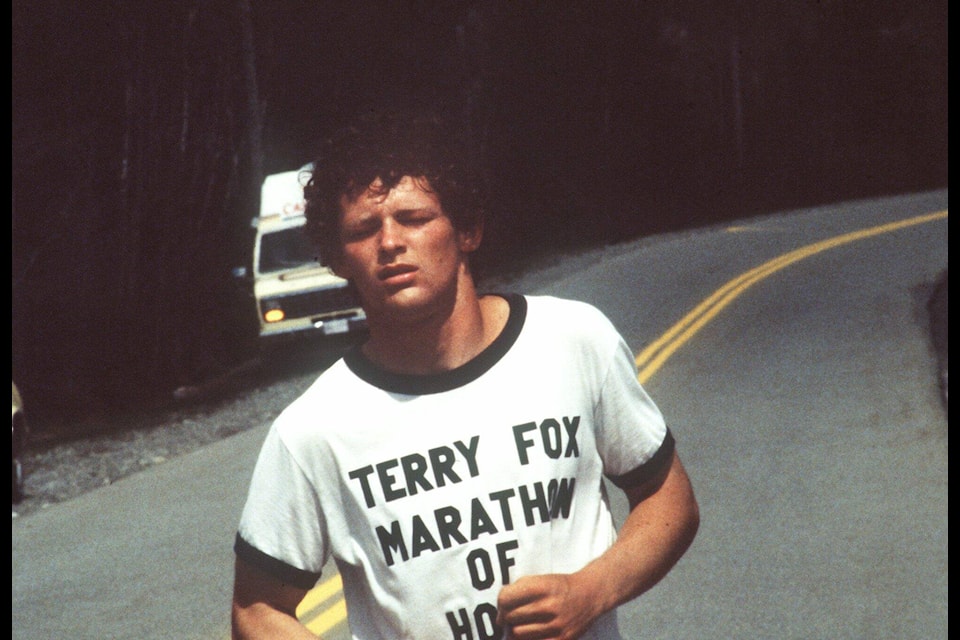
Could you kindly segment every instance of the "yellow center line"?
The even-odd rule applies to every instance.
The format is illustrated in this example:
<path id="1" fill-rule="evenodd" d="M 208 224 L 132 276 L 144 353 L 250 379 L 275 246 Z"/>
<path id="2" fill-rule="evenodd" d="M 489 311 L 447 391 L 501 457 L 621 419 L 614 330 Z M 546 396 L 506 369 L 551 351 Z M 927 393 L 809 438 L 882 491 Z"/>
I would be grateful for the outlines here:
<path id="1" fill-rule="evenodd" d="M 844 234 L 802 247 L 770 260 L 729 281 L 708 297 L 661 336 L 640 352 L 636 359 L 639 381 L 645 384 L 669 358 L 674 353 L 724 308 L 754 284 L 790 265 L 820 252 L 866 238 L 947 217 L 949 212 L 945 210 Z"/>
<path id="2" fill-rule="evenodd" d="M 338 598 L 333 605 L 320 613 L 314 618 L 304 623 L 307 628 L 312 632 L 318 635 L 322 635 L 347 619 L 347 610 L 344 598 Z"/>
<path id="3" fill-rule="evenodd" d="M 297 607 L 296 613 L 298 618 L 302 619 L 312 613 L 314 609 L 341 591 L 342 587 L 341 575 L 337 574 L 309 591 Z"/>
<path id="4" fill-rule="evenodd" d="M 637 355 L 638 378 L 642 384 L 649 380 L 674 353 L 724 308 L 755 283 L 792 264 L 823 251 L 859 240 L 923 223 L 947 218 L 949 212 L 945 210 L 840 235 L 802 247 L 770 260 L 727 282 Z M 297 609 L 297 616 L 313 633 L 321 634 L 343 622 L 347 616 L 346 604 L 341 596 L 329 608 L 317 610 L 319 606 L 342 592 L 341 576 L 337 575 L 310 590 Z"/>

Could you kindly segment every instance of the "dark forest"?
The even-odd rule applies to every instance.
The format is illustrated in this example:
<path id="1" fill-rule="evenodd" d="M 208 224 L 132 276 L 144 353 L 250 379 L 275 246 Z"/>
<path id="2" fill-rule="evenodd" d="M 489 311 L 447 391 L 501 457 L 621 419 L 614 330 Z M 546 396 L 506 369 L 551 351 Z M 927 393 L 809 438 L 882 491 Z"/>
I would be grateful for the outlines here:
<path id="1" fill-rule="evenodd" d="M 947 186 L 947 1 L 889 2 L 822 1 L 644 2 L 359 0 L 350 2 L 221 0 L 117 1 L 14 0 L 12 15 L 12 376 L 35 413 L 76 420 L 170 401 L 173 389 L 219 374 L 250 358 L 256 347 L 252 303 L 230 272 L 249 258 L 250 219 L 257 214 L 262 176 L 303 166 L 318 139 L 362 111 L 399 106 L 443 110 L 459 120 L 482 161 L 492 200 L 482 267 L 491 273 L 507 271 L 534 257 L 801 206 Z"/>

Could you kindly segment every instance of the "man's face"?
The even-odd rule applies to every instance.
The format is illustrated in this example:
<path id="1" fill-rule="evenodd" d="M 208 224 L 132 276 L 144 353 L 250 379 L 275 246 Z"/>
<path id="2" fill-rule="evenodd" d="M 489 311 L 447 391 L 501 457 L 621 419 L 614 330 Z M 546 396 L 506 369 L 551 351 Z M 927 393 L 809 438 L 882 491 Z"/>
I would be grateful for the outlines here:
<path id="1" fill-rule="evenodd" d="M 481 230 L 457 232 L 435 194 L 422 188 L 416 180 L 406 175 L 394 188 L 384 194 L 377 191 L 378 181 L 373 182 L 372 188 L 353 201 L 343 199 L 340 221 L 342 253 L 335 267 L 336 274 L 353 281 L 369 316 L 386 316 L 407 320 L 423 318 L 442 306 L 451 304 L 456 295 L 458 278 L 465 272 L 466 255 L 479 245 Z"/>

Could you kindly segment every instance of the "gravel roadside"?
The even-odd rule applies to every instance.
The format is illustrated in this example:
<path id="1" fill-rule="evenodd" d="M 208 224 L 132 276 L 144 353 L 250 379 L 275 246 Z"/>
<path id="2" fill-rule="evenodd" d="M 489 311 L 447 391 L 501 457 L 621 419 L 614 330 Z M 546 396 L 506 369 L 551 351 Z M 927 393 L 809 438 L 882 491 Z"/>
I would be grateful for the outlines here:
<path id="1" fill-rule="evenodd" d="M 248 429 L 266 424 L 308 387 L 319 373 L 318 369 L 268 381 L 262 386 L 256 386 L 257 375 L 248 375 L 234 380 L 233 397 L 216 400 L 196 401 L 158 414 L 129 419 L 141 426 L 110 429 L 100 435 L 41 446 L 29 451 L 23 459 L 25 474 L 25 498 L 13 507 L 13 518 L 25 516 L 99 487 L 111 484 L 124 477 Z"/>

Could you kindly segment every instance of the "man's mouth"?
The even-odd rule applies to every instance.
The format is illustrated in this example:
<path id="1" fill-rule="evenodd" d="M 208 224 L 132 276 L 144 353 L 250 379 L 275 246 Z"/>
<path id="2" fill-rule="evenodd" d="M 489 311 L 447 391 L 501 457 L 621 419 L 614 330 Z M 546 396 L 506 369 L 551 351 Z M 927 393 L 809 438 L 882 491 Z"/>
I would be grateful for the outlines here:
<path id="1" fill-rule="evenodd" d="M 384 266 L 377 271 L 377 276 L 380 281 L 389 284 L 404 284 L 411 280 L 415 271 L 417 270 L 415 266 L 403 264 Z"/>

